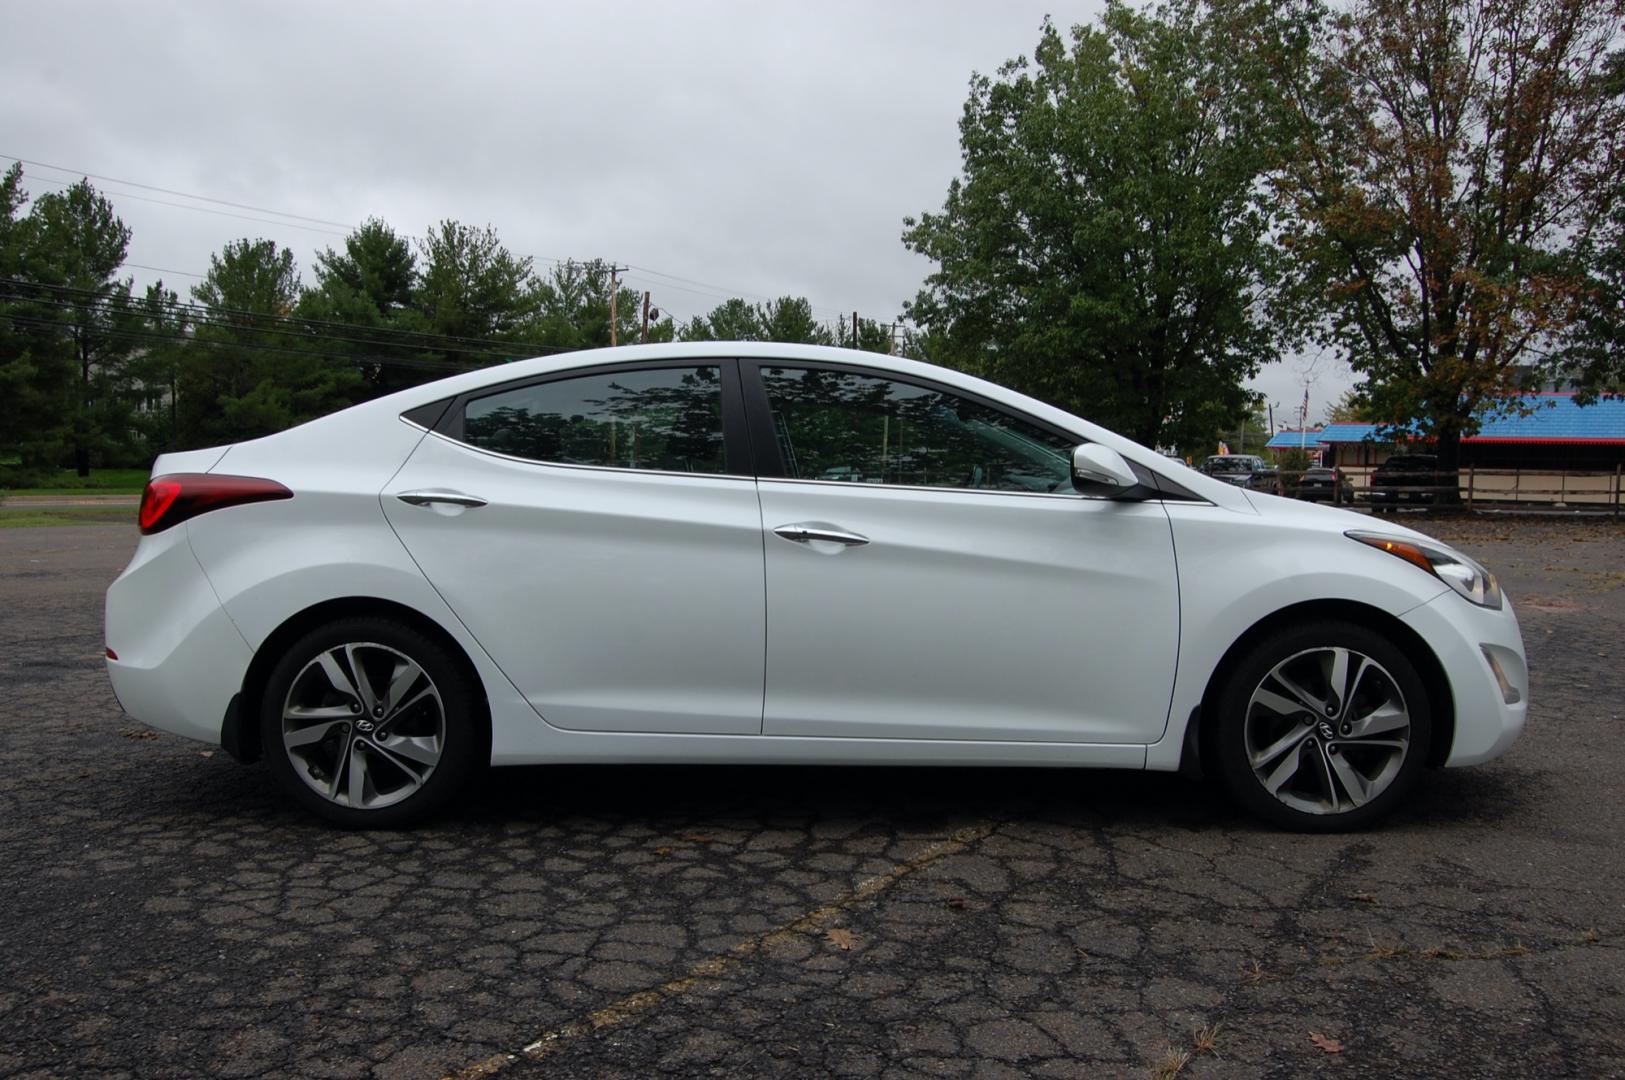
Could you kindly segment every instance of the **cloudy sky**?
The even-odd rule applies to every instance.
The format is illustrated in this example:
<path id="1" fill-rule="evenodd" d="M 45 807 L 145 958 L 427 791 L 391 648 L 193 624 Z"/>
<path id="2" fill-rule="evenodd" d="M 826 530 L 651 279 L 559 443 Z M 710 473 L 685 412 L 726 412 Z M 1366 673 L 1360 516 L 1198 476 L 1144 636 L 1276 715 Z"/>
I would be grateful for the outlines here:
<path id="1" fill-rule="evenodd" d="M 608 258 L 633 267 L 626 280 L 683 319 L 732 296 L 808 295 L 820 317 L 896 318 L 929 267 L 899 242 L 903 216 L 938 208 L 959 163 L 956 125 L 971 76 L 1031 50 L 1046 13 L 1063 25 L 1092 19 L 1101 5 L 1090 2 L 697 2 L 381 4 L 377 3 L 7 4 L 0 44 L 0 155 L 26 159 L 24 185 L 36 194 L 91 173 L 132 230 L 128 269 L 140 287 L 160 277 L 184 292 L 227 240 L 266 236 L 292 248 L 304 269 L 354 223 L 375 215 L 414 237 L 443 217 L 493 226 L 510 249 L 537 259 Z M 1295 414 L 1309 380 L 1312 420 L 1351 381 L 1334 359 L 1294 358 L 1268 368 L 1256 385 Z"/>

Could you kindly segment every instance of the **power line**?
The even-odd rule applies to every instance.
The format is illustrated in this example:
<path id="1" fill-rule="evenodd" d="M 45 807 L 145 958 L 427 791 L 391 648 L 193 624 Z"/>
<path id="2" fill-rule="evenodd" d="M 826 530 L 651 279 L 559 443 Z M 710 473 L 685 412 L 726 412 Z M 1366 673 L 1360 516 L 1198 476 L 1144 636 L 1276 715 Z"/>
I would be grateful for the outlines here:
<path id="1" fill-rule="evenodd" d="M 201 279 L 206 277 L 206 274 L 152 266 L 131 262 L 124 262 L 123 266 L 160 273 L 173 274 Z"/>
<path id="2" fill-rule="evenodd" d="M 102 194 L 129 199 L 240 220 L 297 229 L 335 236 L 348 236 L 346 232 L 315 226 L 305 225 L 290 221 L 280 221 L 194 206 L 108 189 L 101 192 Z M 55 184 L 64 187 L 71 187 L 73 183 L 50 177 L 35 177 L 34 180 Z"/>
<path id="3" fill-rule="evenodd" d="M 0 153 L 1 158 L 38 168 L 42 168 L 161 193 L 259 213 L 309 222 L 314 224 L 332 226 L 348 230 L 353 224 L 323 219 L 261 207 L 118 178 L 90 173 L 86 171 L 59 166 Z"/>

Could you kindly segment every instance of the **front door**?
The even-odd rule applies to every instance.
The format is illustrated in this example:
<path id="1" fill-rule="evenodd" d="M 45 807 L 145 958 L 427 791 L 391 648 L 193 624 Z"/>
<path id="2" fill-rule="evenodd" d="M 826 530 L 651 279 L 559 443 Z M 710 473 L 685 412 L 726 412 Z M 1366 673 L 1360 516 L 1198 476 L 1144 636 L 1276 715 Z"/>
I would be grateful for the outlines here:
<path id="1" fill-rule="evenodd" d="M 1161 503 L 1090 500 L 1071 491 L 1071 436 L 943 388 L 835 368 L 765 364 L 746 368 L 748 391 L 778 453 L 780 477 L 760 479 L 768 599 L 765 734 L 776 735 L 1137 744 L 1154 742 L 1166 727 L 1178 642 L 1178 592 L 1169 519 Z"/>

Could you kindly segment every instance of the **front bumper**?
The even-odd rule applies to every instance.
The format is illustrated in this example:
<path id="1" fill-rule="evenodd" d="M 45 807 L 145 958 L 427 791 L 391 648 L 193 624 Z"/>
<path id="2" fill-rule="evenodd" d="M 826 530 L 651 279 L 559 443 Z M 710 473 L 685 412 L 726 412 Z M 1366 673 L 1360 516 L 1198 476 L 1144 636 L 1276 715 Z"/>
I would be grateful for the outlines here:
<path id="1" fill-rule="evenodd" d="M 252 656 L 251 649 L 222 607 L 193 553 L 183 525 L 143 539 L 132 562 L 107 590 L 105 641 L 119 658 L 106 660 L 108 673 L 121 707 L 134 719 L 173 734 L 220 744 L 223 719 L 233 696 L 239 691 Z"/>
<path id="2" fill-rule="evenodd" d="M 1444 763 L 1448 767 L 1478 764 L 1499 757 L 1516 741 L 1525 726 L 1529 694 L 1529 677 L 1521 633 L 1509 598 L 1500 610 L 1481 608 L 1449 590 L 1434 599 L 1407 613 L 1402 619 L 1433 649 L 1450 684 L 1455 710 L 1454 738 Z M 1492 656 L 1508 687 L 1505 693 L 1491 661 Z"/>

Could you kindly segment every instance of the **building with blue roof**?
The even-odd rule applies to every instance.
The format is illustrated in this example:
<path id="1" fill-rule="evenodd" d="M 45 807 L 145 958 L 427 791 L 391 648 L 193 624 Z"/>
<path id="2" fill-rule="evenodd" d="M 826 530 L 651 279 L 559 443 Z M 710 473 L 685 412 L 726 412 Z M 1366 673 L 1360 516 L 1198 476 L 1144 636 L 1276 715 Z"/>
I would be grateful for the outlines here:
<path id="1" fill-rule="evenodd" d="M 1501 468 L 1611 469 L 1625 463 L 1625 397 L 1604 398 L 1587 405 L 1577 404 L 1572 393 L 1539 393 L 1525 395 L 1520 404 L 1529 412 L 1486 419 L 1478 433 L 1462 440 L 1462 464 Z M 1392 426 L 1338 422 L 1307 430 L 1279 430 L 1266 445 L 1266 450 L 1279 455 L 1302 448 L 1325 464 L 1337 466 L 1373 466 L 1401 448 L 1407 452 L 1428 452 L 1430 440 L 1399 433 Z"/>

